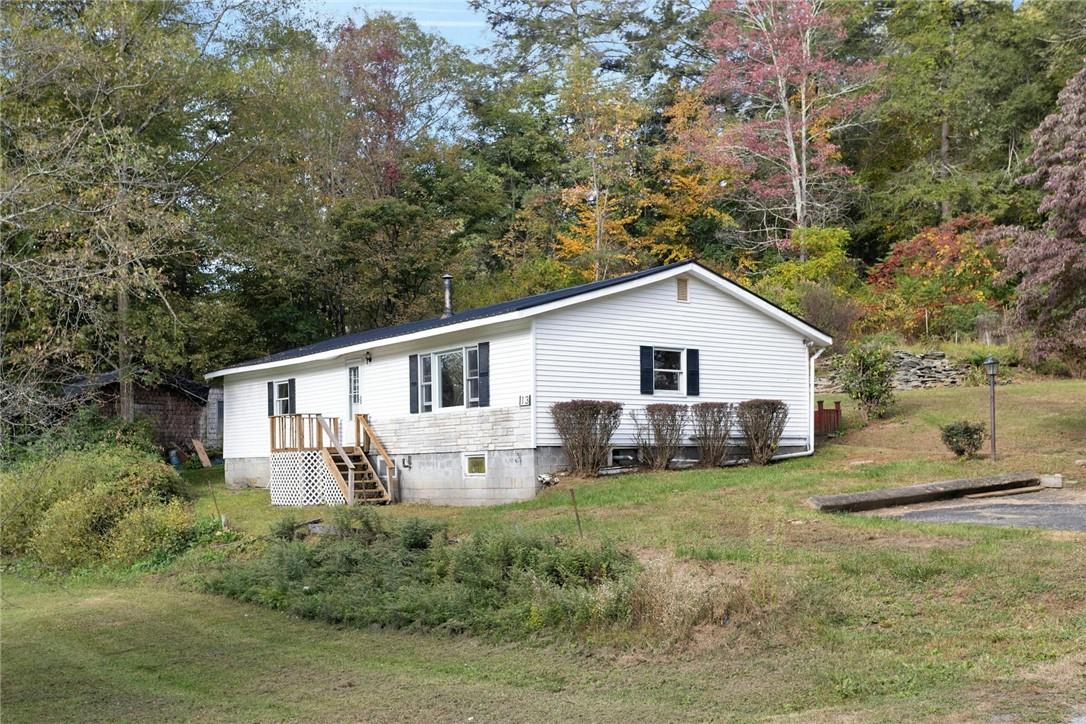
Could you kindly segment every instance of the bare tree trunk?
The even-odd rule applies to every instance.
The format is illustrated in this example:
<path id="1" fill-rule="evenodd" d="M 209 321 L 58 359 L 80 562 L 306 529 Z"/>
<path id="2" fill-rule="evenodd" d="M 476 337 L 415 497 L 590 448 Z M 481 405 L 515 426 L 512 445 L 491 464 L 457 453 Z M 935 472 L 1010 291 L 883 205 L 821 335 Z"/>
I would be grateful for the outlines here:
<path id="1" fill-rule="evenodd" d="M 950 167 L 950 130 L 948 117 L 944 115 L 941 125 L 940 134 L 940 176 L 944 181 L 949 177 Z M 941 201 L 941 217 L 944 222 L 950 220 L 951 216 L 951 202 L 944 183 L 943 193 L 943 197 Z"/>
<path id="2" fill-rule="evenodd" d="M 131 365 L 131 350 L 128 337 L 129 313 L 129 297 L 127 288 L 123 281 L 117 286 L 117 322 L 118 370 L 119 387 L 118 410 L 119 417 L 131 423 L 134 419 L 134 392 Z"/>

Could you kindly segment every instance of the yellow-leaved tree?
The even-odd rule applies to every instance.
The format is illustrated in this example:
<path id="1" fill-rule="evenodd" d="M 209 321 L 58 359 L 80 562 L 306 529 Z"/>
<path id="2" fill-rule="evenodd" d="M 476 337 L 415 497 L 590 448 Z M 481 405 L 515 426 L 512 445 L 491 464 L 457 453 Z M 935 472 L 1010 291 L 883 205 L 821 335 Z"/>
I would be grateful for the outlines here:
<path id="1" fill-rule="evenodd" d="M 735 224 L 732 217 L 717 207 L 723 190 L 736 176 L 728 167 L 708 164 L 702 154 L 695 153 L 692 149 L 704 147 L 706 142 L 698 137 L 708 125 L 705 121 L 709 110 L 702 93 L 695 90 L 680 90 L 667 110 L 667 141 L 659 146 L 652 158 L 653 175 L 657 182 L 656 188 L 643 196 L 651 221 L 641 242 L 653 256 L 666 263 L 695 256 L 696 239 L 711 235 L 714 228 Z"/>
<path id="2" fill-rule="evenodd" d="M 639 184 L 635 166 L 637 149 L 636 136 L 643 110 L 625 81 L 601 77 L 596 63 L 586 56 L 574 53 L 568 65 L 559 103 L 566 126 L 571 161 L 568 176 L 572 184 L 562 191 L 562 203 L 568 214 L 567 224 L 557 235 L 557 256 L 571 264 L 587 278 L 599 280 L 636 265 L 636 241 L 629 227 L 639 216 L 643 201 L 638 191 Z"/>

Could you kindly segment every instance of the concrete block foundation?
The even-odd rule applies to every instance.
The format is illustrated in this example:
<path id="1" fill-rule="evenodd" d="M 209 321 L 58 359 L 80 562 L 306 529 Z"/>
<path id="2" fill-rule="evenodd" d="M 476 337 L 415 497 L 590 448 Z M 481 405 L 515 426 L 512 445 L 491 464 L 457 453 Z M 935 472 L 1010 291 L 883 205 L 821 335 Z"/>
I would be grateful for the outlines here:
<path id="1" fill-rule="evenodd" d="M 226 486 L 232 488 L 241 488 L 254 486 L 259 487 L 268 487 L 270 480 L 270 459 L 266 457 L 253 457 L 249 458 L 225 458 L 224 462 Z"/>

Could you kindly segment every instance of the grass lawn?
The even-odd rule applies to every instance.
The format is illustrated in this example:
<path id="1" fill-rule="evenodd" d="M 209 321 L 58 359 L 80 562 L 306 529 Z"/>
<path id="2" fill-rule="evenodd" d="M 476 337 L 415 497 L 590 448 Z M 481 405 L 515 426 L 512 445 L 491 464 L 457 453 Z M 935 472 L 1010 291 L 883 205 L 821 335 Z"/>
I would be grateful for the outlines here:
<path id="1" fill-rule="evenodd" d="M 952 460 L 939 441 L 937 425 L 962 417 L 986 420 L 987 392 L 980 387 L 903 393 L 894 416 L 820 447 L 817 456 L 756 468 L 633 475 L 564 484 L 525 503 L 478 510 L 402 504 L 380 511 L 390 517 L 426 516 L 445 519 L 455 535 L 502 523 L 565 536 L 578 535 L 567 488 L 576 487 L 585 537 L 611 540 L 634 550 L 652 570 L 665 570 L 734 603 L 726 618 L 676 642 L 640 631 L 596 631 L 577 641 L 543 639 L 513 643 L 427 633 L 337 628 L 190 591 L 170 573 L 118 580 L 70 579 L 62 585 L 4 576 L 2 714 L 6 721 L 172 719 L 243 720 L 319 719 L 500 720 L 758 719 L 773 716 L 798 720 L 1065 720 L 1086 714 L 1086 535 L 977 526 L 921 524 L 872 517 L 816 514 L 802 503 L 809 495 L 1014 470 L 1033 470 L 1086 478 L 1074 461 L 1086 457 L 1086 383 L 1082 382 L 1032 382 L 999 389 L 1000 462 Z M 216 471 L 191 474 L 200 513 L 223 512 L 233 526 L 260 535 L 285 511 L 270 508 L 265 490 L 226 491 Z M 299 520 L 323 514 L 316 508 L 294 512 Z"/>

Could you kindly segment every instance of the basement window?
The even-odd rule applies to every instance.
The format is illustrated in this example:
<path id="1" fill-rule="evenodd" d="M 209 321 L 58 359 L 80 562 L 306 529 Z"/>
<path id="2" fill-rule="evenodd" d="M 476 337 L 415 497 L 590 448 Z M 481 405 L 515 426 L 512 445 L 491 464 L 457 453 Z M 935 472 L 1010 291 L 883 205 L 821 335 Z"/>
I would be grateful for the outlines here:
<path id="1" fill-rule="evenodd" d="M 466 454 L 464 457 L 464 465 L 465 475 L 470 476 L 485 476 L 487 472 L 487 459 L 485 454 Z"/>
<path id="2" fill-rule="evenodd" d="M 611 466 L 620 467 L 629 467 L 637 464 L 638 456 L 638 452 L 637 448 L 613 448 L 611 451 Z"/>

